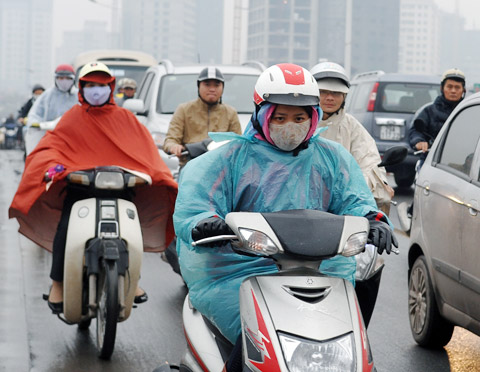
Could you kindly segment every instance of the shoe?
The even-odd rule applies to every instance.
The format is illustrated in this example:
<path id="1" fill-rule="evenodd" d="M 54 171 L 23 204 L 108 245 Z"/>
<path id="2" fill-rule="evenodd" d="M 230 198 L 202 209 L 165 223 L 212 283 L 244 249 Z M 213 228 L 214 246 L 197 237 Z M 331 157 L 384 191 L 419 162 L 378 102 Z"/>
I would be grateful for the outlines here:
<path id="1" fill-rule="evenodd" d="M 140 295 L 135 296 L 134 299 L 134 303 L 139 304 L 146 302 L 148 300 L 148 296 L 144 290 L 144 293 Z"/>
<path id="2" fill-rule="evenodd" d="M 48 306 L 51 310 L 53 314 L 58 314 L 63 313 L 63 301 L 61 302 L 51 302 L 49 301 L 49 297 L 50 293 L 48 294 L 43 294 L 43 299 L 47 301 Z M 51 292 L 51 287 L 50 290 Z"/>
<path id="3" fill-rule="evenodd" d="M 409 233 L 409 232 L 411 228 L 411 215 L 408 213 L 409 205 L 407 202 L 401 202 L 397 207 L 397 212 L 400 224 L 403 231 Z"/>
<path id="4" fill-rule="evenodd" d="M 63 302 L 56 303 L 50 302 L 48 299 L 47 301 L 48 305 L 51 310 L 53 314 L 59 314 L 63 313 Z"/>

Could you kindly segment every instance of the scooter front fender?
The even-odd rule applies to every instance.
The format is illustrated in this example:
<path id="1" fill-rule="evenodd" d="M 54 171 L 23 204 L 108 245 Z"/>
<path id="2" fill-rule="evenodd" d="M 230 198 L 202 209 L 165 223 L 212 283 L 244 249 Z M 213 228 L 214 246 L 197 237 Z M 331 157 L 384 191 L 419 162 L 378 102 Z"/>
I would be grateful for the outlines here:
<path id="1" fill-rule="evenodd" d="M 69 322 L 76 323 L 80 322 L 82 318 L 82 302 L 84 258 L 87 241 L 96 237 L 97 219 L 97 199 L 91 198 L 78 201 L 72 206 L 67 234 L 65 254 L 64 279 L 64 316 Z M 129 255 L 128 273 L 125 277 L 125 309 L 124 314 L 118 321 L 125 321 L 129 316 L 131 311 L 140 274 L 143 252 L 143 241 L 137 209 L 133 203 L 119 198 L 117 203 L 120 238 L 126 242 Z"/>

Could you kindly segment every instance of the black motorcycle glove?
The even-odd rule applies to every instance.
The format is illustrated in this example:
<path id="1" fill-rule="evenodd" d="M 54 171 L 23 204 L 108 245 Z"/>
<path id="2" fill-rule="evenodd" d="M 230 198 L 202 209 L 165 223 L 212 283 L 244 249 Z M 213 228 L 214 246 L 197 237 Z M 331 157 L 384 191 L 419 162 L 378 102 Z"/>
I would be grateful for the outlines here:
<path id="1" fill-rule="evenodd" d="M 216 217 L 209 217 L 198 222 L 196 226 L 192 230 L 192 239 L 195 241 L 206 238 L 221 235 L 233 235 L 233 232 L 223 219 Z M 224 245 L 226 241 L 217 241 L 203 245 L 211 247 L 216 247 Z"/>
<path id="2" fill-rule="evenodd" d="M 398 242 L 396 237 L 394 233 L 388 224 L 384 222 L 375 220 L 370 222 L 370 229 L 368 238 L 367 243 L 372 244 L 377 247 L 377 253 L 382 254 L 385 250 L 389 255 L 392 250 L 392 244 L 398 248 Z"/>

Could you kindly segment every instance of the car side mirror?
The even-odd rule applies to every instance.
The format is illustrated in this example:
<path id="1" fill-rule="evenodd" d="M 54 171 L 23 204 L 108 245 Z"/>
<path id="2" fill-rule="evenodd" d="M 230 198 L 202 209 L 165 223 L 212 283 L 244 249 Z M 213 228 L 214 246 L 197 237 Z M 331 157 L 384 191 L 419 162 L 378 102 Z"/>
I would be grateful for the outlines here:
<path id="1" fill-rule="evenodd" d="M 145 105 L 142 99 L 137 99 L 131 98 L 133 99 L 128 99 L 124 102 L 122 107 L 134 113 L 135 114 L 144 114 L 145 112 Z"/>

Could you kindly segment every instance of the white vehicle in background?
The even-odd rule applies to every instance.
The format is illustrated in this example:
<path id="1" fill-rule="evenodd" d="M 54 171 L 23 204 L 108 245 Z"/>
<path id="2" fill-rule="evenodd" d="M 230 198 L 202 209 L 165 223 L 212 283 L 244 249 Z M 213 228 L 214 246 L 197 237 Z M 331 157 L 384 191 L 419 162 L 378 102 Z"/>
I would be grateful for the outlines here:
<path id="1" fill-rule="evenodd" d="M 130 50 L 104 49 L 106 50 L 93 50 L 82 53 L 77 56 L 72 64 L 77 75 L 79 70 L 87 63 L 93 61 L 98 61 L 107 65 L 117 80 L 117 81 L 123 78 L 133 78 L 138 84 L 142 80 L 146 70 L 151 66 L 156 65 L 158 62 L 153 56 L 145 52 Z"/>
<path id="2" fill-rule="evenodd" d="M 148 69 L 137 91 L 137 98 L 127 100 L 123 106 L 136 114 L 139 121 L 143 123 L 151 132 L 163 159 L 174 175 L 178 168 L 178 159 L 169 157 L 162 149 L 170 121 L 178 105 L 182 103 L 196 99 L 198 95 L 197 81 L 198 73 L 208 65 L 202 64 L 175 66 L 168 60 L 162 60 L 159 64 Z M 225 79 L 225 88 L 222 97 L 222 102 L 234 107 L 238 114 L 242 129 L 248 124 L 254 107 L 252 102 L 251 93 L 260 73 L 265 69 L 264 65 L 258 62 L 246 62 L 241 65 L 217 65 Z"/>

